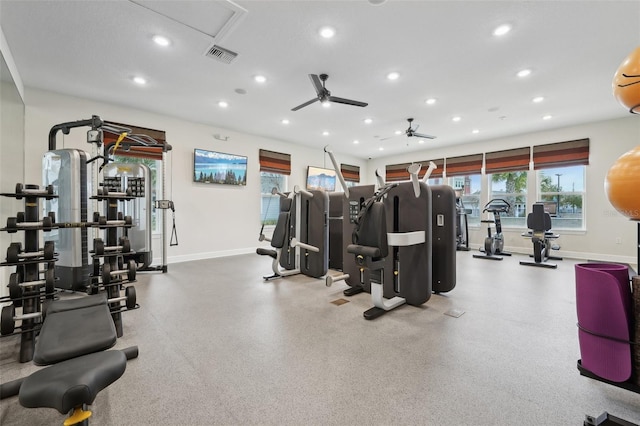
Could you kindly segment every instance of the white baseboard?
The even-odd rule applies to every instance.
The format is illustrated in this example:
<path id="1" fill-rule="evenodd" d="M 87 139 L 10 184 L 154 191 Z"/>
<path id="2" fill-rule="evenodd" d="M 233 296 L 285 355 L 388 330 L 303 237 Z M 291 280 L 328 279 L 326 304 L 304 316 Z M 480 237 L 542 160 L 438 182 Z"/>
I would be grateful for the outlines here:
<path id="1" fill-rule="evenodd" d="M 566 250 L 552 250 L 552 256 L 564 257 L 572 259 L 595 261 L 615 262 L 628 264 L 638 269 L 638 265 L 636 265 L 637 259 L 633 256 L 607 255 L 609 254 L 582 252 L 566 251 Z M 533 254 L 533 249 L 528 250 L 521 247 L 505 247 L 504 252 L 526 255 Z M 478 244 L 470 244 L 469 247 L 473 250 L 478 250 L 482 247 Z"/>
<path id="2" fill-rule="evenodd" d="M 172 256 L 168 256 L 167 261 L 168 264 L 186 262 L 190 261 L 232 256 L 244 254 L 255 253 L 256 249 L 255 247 L 250 247 L 252 248 L 248 248 L 211 252 L 197 253 L 186 255 Z M 153 265 L 158 265 L 162 264 L 162 258 L 153 258 Z"/>

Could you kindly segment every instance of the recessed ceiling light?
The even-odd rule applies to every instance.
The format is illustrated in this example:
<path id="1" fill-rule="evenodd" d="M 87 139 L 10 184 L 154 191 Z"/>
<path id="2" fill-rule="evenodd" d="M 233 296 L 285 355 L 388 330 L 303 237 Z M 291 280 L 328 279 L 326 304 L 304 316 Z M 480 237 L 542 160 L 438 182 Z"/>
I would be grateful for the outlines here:
<path id="1" fill-rule="evenodd" d="M 327 131 L 323 131 L 322 134 L 324 136 L 328 136 L 329 134 L 329 132 Z"/>
<path id="2" fill-rule="evenodd" d="M 359 144 L 359 141 L 358 140 L 354 140 L 353 143 L 354 144 Z"/>
<path id="3" fill-rule="evenodd" d="M 328 27 L 323 27 L 319 30 L 319 34 L 324 38 L 332 38 L 335 34 L 335 29 L 327 26 Z"/>
<path id="4" fill-rule="evenodd" d="M 401 130 L 397 130 L 394 132 L 397 136 L 398 135 L 402 134 L 402 131 Z"/>
<path id="5" fill-rule="evenodd" d="M 511 29 L 511 25 L 507 24 L 503 24 L 494 29 L 493 34 L 495 36 L 502 36 L 508 33 Z"/>
<path id="6" fill-rule="evenodd" d="M 454 116 L 452 119 L 453 122 L 457 122 L 461 121 L 461 117 L 459 116 Z"/>
<path id="7" fill-rule="evenodd" d="M 529 69 L 523 69 L 517 73 L 517 76 L 522 78 L 530 75 L 532 71 Z"/>
<path id="8" fill-rule="evenodd" d="M 536 103 L 540 103 L 540 102 L 544 101 L 545 98 L 542 96 L 537 96 L 539 97 L 534 97 L 532 100 L 532 102 Z"/>
<path id="9" fill-rule="evenodd" d="M 281 123 L 286 125 L 290 123 L 291 122 L 287 119 L 283 119 L 282 118 Z"/>
<path id="10" fill-rule="evenodd" d="M 397 72 L 389 72 L 391 73 L 387 74 L 387 79 L 391 80 L 395 80 L 399 78 L 399 73 Z"/>
<path id="11" fill-rule="evenodd" d="M 419 144 L 423 144 L 424 142 L 425 141 L 421 139 L 419 140 L 418 141 Z"/>
<path id="12" fill-rule="evenodd" d="M 254 78 L 255 81 L 259 83 L 263 83 L 266 82 L 266 77 L 262 75 L 255 75 Z"/>
<path id="13" fill-rule="evenodd" d="M 372 123 L 372 119 L 370 118 L 366 118 L 365 120 L 364 118 L 364 123 L 366 124 L 370 124 Z"/>
<path id="14" fill-rule="evenodd" d="M 474 134 L 478 134 L 480 132 L 479 129 L 473 129 L 472 132 Z"/>
<path id="15" fill-rule="evenodd" d="M 379 151 L 383 151 L 385 149 L 383 147 L 379 147 Z"/>
<path id="16" fill-rule="evenodd" d="M 436 103 L 436 99 L 434 98 L 430 98 L 426 100 L 425 99 L 425 103 L 428 105 L 432 105 Z"/>
<path id="17" fill-rule="evenodd" d="M 329 101 L 325 101 L 321 102 L 322 106 L 326 108 L 329 108 L 331 106 L 331 102 Z"/>
<path id="18" fill-rule="evenodd" d="M 549 120 L 553 117 L 550 115 L 546 115 L 541 118 L 544 120 Z"/>
<path id="19" fill-rule="evenodd" d="M 160 46 L 165 47 L 170 45 L 170 40 L 167 38 L 163 36 L 159 35 L 155 35 L 152 39 L 156 44 Z"/>
<path id="20" fill-rule="evenodd" d="M 386 2 L 386 0 L 368 0 L 370 4 L 375 5 L 375 6 L 380 5 Z"/>
<path id="21" fill-rule="evenodd" d="M 222 100 L 218 102 L 218 106 L 222 108 L 227 108 L 229 106 L 228 102 Z"/>
<path id="22" fill-rule="evenodd" d="M 148 81 L 144 78 L 139 76 L 135 76 L 134 78 L 133 76 L 133 80 L 136 84 L 141 85 L 145 85 L 147 82 Z"/>

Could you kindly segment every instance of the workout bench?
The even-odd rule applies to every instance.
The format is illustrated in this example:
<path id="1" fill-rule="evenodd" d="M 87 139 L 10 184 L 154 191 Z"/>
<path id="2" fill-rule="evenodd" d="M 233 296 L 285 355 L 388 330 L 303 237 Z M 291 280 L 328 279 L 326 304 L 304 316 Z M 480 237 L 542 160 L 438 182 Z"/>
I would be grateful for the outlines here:
<path id="1" fill-rule="evenodd" d="M 33 360 L 36 365 L 51 365 L 26 377 L 0 385 L 0 399 L 18 395 L 20 404 L 28 408 L 48 407 L 57 409 L 61 414 L 70 414 L 63 425 L 87 424 L 92 411 L 86 410 L 86 406 L 91 405 L 99 392 L 120 378 L 125 371 L 127 360 L 138 357 L 138 347 L 134 346 L 123 350 L 106 350 L 116 344 L 116 330 L 110 314 L 106 295 L 102 294 L 74 299 L 54 301 L 48 307 L 45 320 L 36 343 Z"/>

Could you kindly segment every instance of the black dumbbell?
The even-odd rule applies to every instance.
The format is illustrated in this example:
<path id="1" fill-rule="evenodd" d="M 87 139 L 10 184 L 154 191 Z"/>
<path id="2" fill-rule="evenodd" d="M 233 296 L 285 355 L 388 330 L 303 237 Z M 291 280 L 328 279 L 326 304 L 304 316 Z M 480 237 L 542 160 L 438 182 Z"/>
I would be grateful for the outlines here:
<path id="1" fill-rule="evenodd" d="M 10 233 L 14 233 L 19 230 L 32 229 L 41 229 L 46 232 L 51 231 L 54 223 L 51 216 L 46 216 L 42 218 L 42 221 L 34 222 L 29 222 L 19 221 L 18 217 L 7 217 L 7 223 L 6 230 Z"/>
<path id="2" fill-rule="evenodd" d="M 127 264 L 127 269 L 112 271 L 109 263 L 104 263 L 102 266 L 102 278 L 103 284 L 108 285 L 111 281 L 111 279 L 120 275 L 126 274 L 129 281 L 135 281 L 136 275 L 136 263 L 131 259 Z"/>
<path id="3" fill-rule="evenodd" d="M 42 257 L 46 260 L 52 260 L 55 254 L 53 241 L 46 241 L 43 250 L 33 252 L 21 253 L 21 243 L 11 243 L 7 250 L 7 255 L 6 259 L 7 263 L 17 263 L 21 259 L 33 259 Z"/>
<path id="4" fill-rule="evenodd" d="M 107 220 L 107 218 L 103 216 L 100 216 L 98 222 L 99 226 L 128 226 L 132 225 L 132 217 L 128 215 L 121 220 Z"/>
<path id="5" fill-rule="evenodd" d="M 116 252 L 120 251 L 123 253 L 127 253 L 131 251 L 131 247 L 129 239 L 126 237 L 119 237 L 119 245 L 115 246 L 105 246 L 103 239 L 99 238 L 94 239 L 94 251 L 96 255 L 103 255 L 107 252 Z"/>
<path id="6" fill-rule="evenodd" d="M 107 300 L 108 303 L 114 303 L 124 301 L 126 305 L 127 309 L 134 309 L 136 306 L 136 294 L 135 287 L 131 286 L 125 287 L 125 295 Z"/>
<path id="7" fill-rule="evenodd" d="M 17 196 L 16 199 L 20 199 L 23 197 L 19 195 L 54 195 L 54 189 L 53 185 L 48 185 L 46 188 L 42 189 L 33 184 L 34 188 L 27 188 L 21 183 L 17 183 L 15 188 L 15 192 Z"/>
<path id="8" fill-rule="evenodd" d="M 24 314 L 17 316 L 15 314 L 15 306 L 13 304 L 3 307 L 0 316 L 0 334 L 5 335 L 12 334 L 15 330 L 16 327 L 15 322 L 21 320 L 45 318 L 43 312 L 36 312 L 32 313 Z"/>

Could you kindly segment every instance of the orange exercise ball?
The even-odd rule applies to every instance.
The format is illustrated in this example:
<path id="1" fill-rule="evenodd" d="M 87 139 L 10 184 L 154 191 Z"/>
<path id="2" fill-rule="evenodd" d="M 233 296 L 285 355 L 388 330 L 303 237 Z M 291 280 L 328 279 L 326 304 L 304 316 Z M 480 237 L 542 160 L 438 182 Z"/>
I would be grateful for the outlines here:
<path id="1" fill-rule="evenodd" d="M 632 113 L 636 114 L 640 114 L 640 47 L 639 47 L 629 54 L 616 71 L 612 84 L 613 92 L 616 99 Z"/>
<path id="2" fill-rule="evenodd" d="M 633 220 L 640 220 L 640 144 L 620 157 L 619 157 L 609 170 L 605 179 L 605 191 L 610 202 L 618 212 Z"/>

